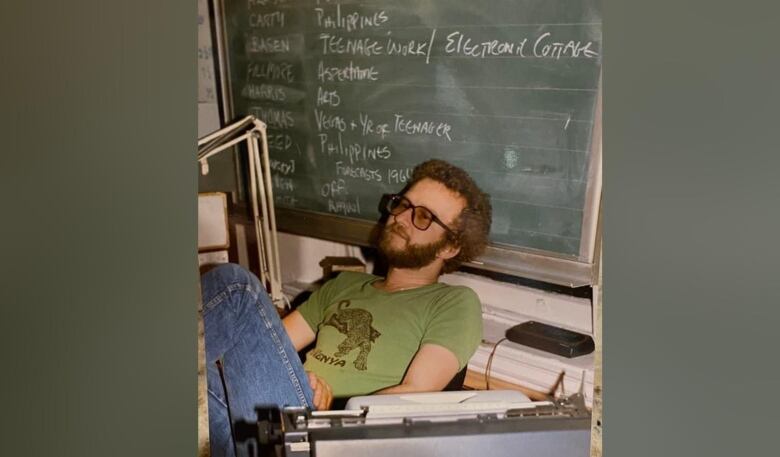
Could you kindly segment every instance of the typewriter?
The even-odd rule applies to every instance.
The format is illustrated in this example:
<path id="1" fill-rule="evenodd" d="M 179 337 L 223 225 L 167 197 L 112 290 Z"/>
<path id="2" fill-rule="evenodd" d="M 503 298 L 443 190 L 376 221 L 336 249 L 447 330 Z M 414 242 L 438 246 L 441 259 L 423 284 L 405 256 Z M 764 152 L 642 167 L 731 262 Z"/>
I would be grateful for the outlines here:
<path id="1" fill-rule="evenodd" d="M 589 457 L 591 416 L 587 409 L 581 392 L 562 398 L 545 401 L 532 401 L 517 391 L 459 391 L 428 394 L 382 395 L 351 398 L 344 410 L 316 411 L 298 407 L 257 407 L 257 422 L 237 424 L 235 430 L 237 446 L 243 446 L 249 456 L 301 457 L 358 456 L 382 457 L 453 456 L 459 455 L 493 457 L 542 456 Z"/>

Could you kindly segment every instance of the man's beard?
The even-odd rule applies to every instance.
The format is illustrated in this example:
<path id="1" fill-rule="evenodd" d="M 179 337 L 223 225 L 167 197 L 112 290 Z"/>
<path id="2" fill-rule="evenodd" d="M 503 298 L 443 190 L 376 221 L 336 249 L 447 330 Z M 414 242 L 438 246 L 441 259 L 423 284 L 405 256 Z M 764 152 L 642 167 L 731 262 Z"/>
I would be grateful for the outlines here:
<path id="1" fill-rule="evenodd" d="M 404 233 L 402 228 L 395 223 L 384 227 L 378 245 L 380 251 L 388 262 L 388 266 L 399 268 L 418 269 L 428 265 L 435 260 L 438 252 L 447 244 L 448 240 L 444 236 L 442 239 L 423 245 L 413 245 L 408 243 L 408 236 Z M 402 249 L 397 249 L 392 246 L 392 236 L 399 236 L 407 241 L 406 247 Z"/>

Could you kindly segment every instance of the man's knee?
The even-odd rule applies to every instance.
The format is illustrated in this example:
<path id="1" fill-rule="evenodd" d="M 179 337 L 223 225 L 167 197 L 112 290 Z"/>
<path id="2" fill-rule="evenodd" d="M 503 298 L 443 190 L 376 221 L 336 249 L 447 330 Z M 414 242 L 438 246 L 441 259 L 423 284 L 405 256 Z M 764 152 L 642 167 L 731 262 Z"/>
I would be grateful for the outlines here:
<path id="1" fill-rule="evenodd" d="M 233 263 L 224 263 L 210 270 L 203 275 L 204 280 L 224 282 L 229 283 L 246 283 L 254 281 L 258 281 L 254 274 L 240 265 Z"/>
<path id="2" fill-rule="evenodd" d="M 201 287 L 204 310 L 209 310 L 221 302 L 230 301 L 236 301 L 227 298 L 236 294 L 249 294 L 256 299 L 260 295 L 265 293 L 264 289 L 258 278 L 251 272 L 237 264 L 227 263 L 229 264 L 223 264 L 205 273 L 201 278 Z"/>

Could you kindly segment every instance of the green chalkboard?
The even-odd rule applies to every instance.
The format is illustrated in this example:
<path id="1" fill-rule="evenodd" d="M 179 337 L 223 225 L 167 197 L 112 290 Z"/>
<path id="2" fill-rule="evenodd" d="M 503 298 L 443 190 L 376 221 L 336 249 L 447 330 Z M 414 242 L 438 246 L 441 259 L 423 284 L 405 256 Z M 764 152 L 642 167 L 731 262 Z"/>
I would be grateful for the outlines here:
<path id="1" fill-rule="evenodd" d="M 517 248 L 588 262 L 582 239 L 595 236 L 583 223 L 599 198 L 593 196 L 594 136 L 600 128 L 598 104 L 602 49 L 600 6 L 592 0 L 495 0 L 480 2 L 460 0 L 336 1 L 224 0 L 219 3 L 226 102 L 233 119 L 253 113 L 268 124 L 276 204 L 279 210 L 334 216 L 322 220 L 375 222 L 379 216 L 377 205 L 382 194 L 402 189 L 414 165 L 428 158 L 442 158 L 466 169 L 492 197 L 494 216 L 491 240 L 496 247 Z"/>

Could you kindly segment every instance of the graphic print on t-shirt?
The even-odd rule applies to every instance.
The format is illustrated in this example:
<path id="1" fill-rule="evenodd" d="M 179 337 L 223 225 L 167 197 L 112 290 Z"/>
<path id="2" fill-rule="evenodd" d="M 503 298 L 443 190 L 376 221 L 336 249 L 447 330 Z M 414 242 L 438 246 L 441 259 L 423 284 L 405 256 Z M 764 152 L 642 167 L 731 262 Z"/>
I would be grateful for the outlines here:
<path id="1" fill-rule="evenodd" d="M 371 344 L 382 334 L 372 327 L 373 315 L 366 310 L 357 308 L 348 308 L 350 305 L 350 300 L 342 300 L 338 305 L 338 311 L 332 315 L 324 324 L 335 328 L 347 337 L 338 345 L 338 351 L 333 355 L 336 357 L 344 357 L 354 349 L 359 348 L 359 353 L 354 362 L 355 368 L 362 371 L 367 370 L 367 357 L 371 350 Z"/>

